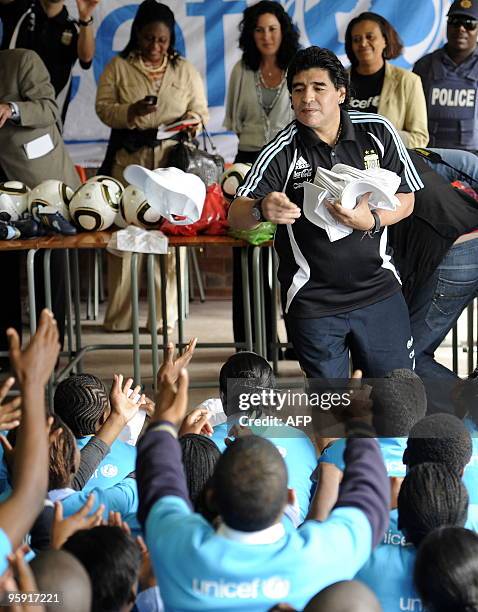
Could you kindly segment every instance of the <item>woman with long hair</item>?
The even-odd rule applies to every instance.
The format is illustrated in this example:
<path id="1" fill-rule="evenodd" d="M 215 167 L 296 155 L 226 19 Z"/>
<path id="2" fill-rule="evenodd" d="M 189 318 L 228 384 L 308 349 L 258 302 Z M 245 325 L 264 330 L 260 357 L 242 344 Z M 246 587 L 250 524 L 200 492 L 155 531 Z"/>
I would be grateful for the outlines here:
<path id="1" fill-rule="evenodd" d="M 259 155 L 261 149 L 267 143 L 294 118 L 286 83 L 286 73 L 287 67 L 299 48 L 299 34 L 291 19 L 280 3 L 268 0 L 263 0 L 246 8 L 240 26 L 239 46 L 242 51 L 242 57 L 233 68 L 229 81 L 224 126 L 238 135 L 239 143 L 235 162 L 254 163 Z M 233 325 L 235 342 L 245 342 L 240 254 L 233 249 Z M 268 282 L 268 257 L 263 257 L 265 311 L 270 313 L 271 291 Z M 267 344 L 273 340 L 269 315 L 266 319 Z M 256 328 L 252 319 L 253 333 Z"/>
<path id="2" fill-rule="evenodd" d="M 388 60 L 395 59 L 401 55 L 403 45 L 398 34 L 391 24 L 381 15 L 371 12 L 364 12 L 351 20 L 347 27 L 345 35 L 345 51 L 351 63 L 351 94 L 350 108 L 359 111 L 377 113 L 388 118 L 397 130 L 406 146 L 410 148 L 427 146 L 428 141 L 427 117 L 426 103 L 421 80 L 412 72 L 390 64 Z"/>
<path id="3" fill-rule="evenodd" d="M 168 155 L 171 148 L 177 141 L 172 138 L 157 140 L 157 127 L 182 119 L 195 119 L 199 124 L 208 120 L 208 110 L 202 79 L 192 64 L 178 54 L 175 48 L 175 23 L 174 14 L 166 5 L 154 0 L 144 0 L 139 7 L 133 22 L 129 42 L 121 53 L 110 61 L 99 79 L 96 101 L 96 111 L 100 119 L 112 129 L 108 150 L 101 172 L 110 175 L 124 183 L 123 172 L 129 164 L 137 164 L 152 169 L 168 166 Z M 130 257 L 121 258 L 108 255 L 108 290 L 109 302 L 105 317 L 105 328 L 110 331 L 125 331 L 131 328 L 130 269 Z M 168 257 L 168 324 L 174 323 L 177 318 L 174 256 Z M 160 303 L 159 274 L 157 270 L 156 287 L 156 301 Z"/>
<path id="4" fill-rule="evenodd" d="M 224 125 L 239 136 L 239 146 L 235 162 L 253 163 L 262 147 L 274 137 L 277 132 L 288 124 L 293 118 L 285 78 L 287 66 L 299 47 L 299 35 L 290 17 L 279 3 L 268 0 L 263 0 L 245 9 L 240 26 L 239 46 L 242 51 L 242 58 L 233 68 L 229 82 Z"/>

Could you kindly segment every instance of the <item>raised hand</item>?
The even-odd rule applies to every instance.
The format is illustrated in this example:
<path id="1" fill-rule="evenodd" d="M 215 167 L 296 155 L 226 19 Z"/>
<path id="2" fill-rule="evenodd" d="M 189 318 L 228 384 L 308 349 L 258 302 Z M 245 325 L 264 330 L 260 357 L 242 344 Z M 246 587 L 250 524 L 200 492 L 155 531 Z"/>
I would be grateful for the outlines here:
<path id="1" fill-rule="evenodd" d="M 192 357 L 197 343 L 197 338 L 191 338 L 182 355 L 176 357 L 174 344 L 170 342 L 168 344 L 165 353 L 165 357 L 163 362 L 159 369 L 157 376 L 158 389 L 161 379 L 166 375 L 169 377 L 170 381 L 174 383 L 178 378 L 180 372 L 183 368 L 187 368 Z"/>
<path id="2" fill-rule="evenodd" d="M 146 404 L 145 396 L 141 392 L 141 386 L 137 385 L 132 390 L 133 378 L 128 378 L 123 387 L 123 375 L 114 374 L 113 378 L 113 382 L 110 393 L 110 402 L 112 410 L 111 416 L 118 418 L 124 426 L 137 414 L 141 406 Z"/>
<path id="3" fill-rule="evenodd" d="M 92 15 L 94 11 L 100 0 L 76 0 L 78 10 L 79 18 L 84 21 L 88 20 Z"/>
<path id="4" fill-rule="evenodd" d="M 4 431 L 13 429 L 19 426 L 21 415 L 21 397 L 17 396 L 7 403 L 0 405 L 0 431 Z M 14 377 L 9 377 L 2 385 L 0 388 L 0 404 L 4 400 L 15 381 Z"/>
<path id="5" fill-rule="evenodd" d="M 144 398 L 145 401 L 143 406 L 142 407 L 145 411 L 148 417 L 151 418 L 153 417 L 155 409 L 155 402 L 145 395 Z"/>
<path id="6" fill-rule="evenodd" d="M 118 527 L 122 529 L 126 534 L 131 535 L 131 530 L 127 522 L 123 520 L 120 512 L 116 511 L 110 511 L 108 517 L 107 526 L 112 527 Z"/>
<path id="7" fill-rule="evenodd" d="M 30 593 L 38 592 L 38 588 L 32 570 L 25 560 L 25 547 L 28 551 L 28 547 L 21 546 L 8 557 L 10 567 L 15 577 L 15 582 L 20 596 Z M 44 612 L 46 608 L 42 605 L 24 603 L 14 603 L 9 609 L 13 612 Z M 20 602 L 23 600 L 19 599 Z"/>
<path id="8" fill-rule="evenodd" d="M 6 331 L 9 343 L 9 353 L 10 361 L 15 371 L 20 385 L 24 384 L 28 379 L 42 389 L 52 374 L 58 357 L 60 348 L 57 324 L 50 310 L 44 309 L 41 314 L 37 330 L 24 350 L 21 350 L 19 335 L 15 329 L 9 327 Z"/>
<path id="9" fill-rule="evenodd" d="M 63 517 L 63 507 L 61 502 L 55 502 L 54 520 L 52 525 L 51 540 L 51 549 L 60 550 L 64 543 L 76 532 L 82 530 L 90 529 L 101 524 L 104 505 L 100 505 L 96 511 L 90 515 L 92 509 L 94 504 L 94 495 L 90 494 L 85 504 L 79 511 L 65 519 Z"/>
<path id="10" fill-rule="evenodd" d="M 196 408 L 185 417 L 179 431 L 178 436 L 181 437 L 188 434 L 199 434 L 207 436 L 211 436 L 213 433 L 213 429 L 208 420 L 211 414 L 204 408 Z"/>
<path id="11" fill-rule="evenodd" d="M 166 373 L 161 379 L 158 388 L 158 395 L 156 403 L 154 418 L 155 421 L 163 420 L 168 421 L 179 428 L 183 421 L 186 413 L 188 398 L 188 375 L 187 370 L 182 369 L 179 374 L 176 385 Z"/>

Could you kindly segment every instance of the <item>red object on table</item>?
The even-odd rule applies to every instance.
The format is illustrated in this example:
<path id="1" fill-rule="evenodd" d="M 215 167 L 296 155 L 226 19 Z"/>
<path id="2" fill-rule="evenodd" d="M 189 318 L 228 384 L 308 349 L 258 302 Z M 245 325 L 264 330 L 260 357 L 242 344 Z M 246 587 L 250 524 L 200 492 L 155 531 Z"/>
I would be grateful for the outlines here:
<path id="1" fill-rule="evenodd" d="M 176 225 L 165 220 L 159 229 L 168 236 L 195 236 L 200 234 L 213 235 L 221 235 L 226 233 L 228 229 L 227 214 L 227 203 L 224 198 L 220 185 L 216 183 L 211 185 L 207 188 L 205 201 L 200 219 L 195 223 L 188 225 Z"/>

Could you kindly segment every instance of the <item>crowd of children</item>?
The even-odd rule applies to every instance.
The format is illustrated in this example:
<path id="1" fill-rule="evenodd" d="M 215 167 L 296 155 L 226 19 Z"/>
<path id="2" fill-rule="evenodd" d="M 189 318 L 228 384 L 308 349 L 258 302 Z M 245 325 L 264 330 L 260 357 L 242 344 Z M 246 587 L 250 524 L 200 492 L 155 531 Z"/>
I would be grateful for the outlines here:
<path id="1" fill-rule="evenodd" d="M 9 330 L 10 358 L 22 399 L 5 398 L 15 381 L 8 378 L 1 390 L 0 425 L 3 451 L 0 484 L 0 552 L 2 600 L 26 611 L 33 602 L 45 609 L 79 612 L 214 610 L 319 610 L 324 612 L 385 610 L 478 611 L 478 530 L 476 423 L 476 379 L 461 382 L 455 393 L 456 414 L 427 413 L 425 388 L 419 377 L 409 370 L 395 370 L 370 388 L 359 380 L 350 388 L 350 406 L 341 416 L 346 438 L 323 438 L 316 429 L 302 431 L 289 426 L 243 426 L 241 416 L 260 417 L 264 407 L 244 410 L 241 403 L 245 395 L 277 387 L 268 362 L 252 352 L 235 353 L 222 367 L 219 378 L 220 397 L 191 410 L 188 404 L 188 364 L 194 352 L 195 340 L 176 358 L 171 344 L 158 373 L 158 394 L 151 402 L 131 380 L 115 374 L 110 392 L 99 378 L 90 374 L 75 374 L 57 384 L 52 415 L 46 410 L 43 391 L 56 363 L 59 349 L 57 324 L 50 312 L 44 310 L 36 333 L 23 351 L 16 331 Z"/>

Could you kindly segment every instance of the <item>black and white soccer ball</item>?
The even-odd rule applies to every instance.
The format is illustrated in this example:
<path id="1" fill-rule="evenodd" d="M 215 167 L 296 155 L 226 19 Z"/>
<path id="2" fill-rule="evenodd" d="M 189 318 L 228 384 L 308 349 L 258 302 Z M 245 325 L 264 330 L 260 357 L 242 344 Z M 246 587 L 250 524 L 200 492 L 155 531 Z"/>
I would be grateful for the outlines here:
<path id="1" fill-rule="evenodd" d="M 234 163 L 227 169 L 226 169 L 221 178 L 221 187 L 224 197 L 228 200 L 232 200 L 234 197 L 237 190 L 244 182 L 246 176 L 252 165 L 244 163 Z"/>
<path id="2" fill-rule="evenodd" d="M 38 210 L 43 207 L 54 207 L 68 222 L 71 218 L 69 208 L 70 201 L 74 192 L 70 187 L 61 181 L 54 179 L 49 179 L 44 181 L 29 192 L 28 205 L 29 212 L 35 220 L 39 222 Z"/>
<path id="3" fill-rule="evenodd" d="M 134 225 L 146 229 L 158 229 L 164 219 L 157 211 L 150 206 L 143 191 L 133 185 L 129 185 L 124 190 L 120 206 L 122 215 L 125 221 L 129 225 Z"/>
<path id="4" fill-rule="evenodd" d="M 4 221 L 15 221 L 21 218 L 24 212 L 28 211 L 28 200 L 30 189 L 23 183 L 19 181 L 9 181 L 0 183 L 0 218 Z"/>
<path id="5" fill-rule="evenodd" d="M 75 193 L 70 203 L 70 210 L 73 221 L 80 227 L 88 231 L 101 231 L 109 228 L 114 222 L 119 210 L 118 188 L 116 184 L 111 182 L 91 180 L 80 186 Z"/>

